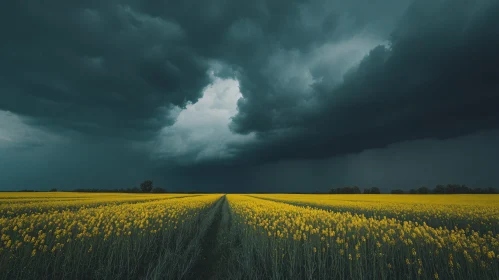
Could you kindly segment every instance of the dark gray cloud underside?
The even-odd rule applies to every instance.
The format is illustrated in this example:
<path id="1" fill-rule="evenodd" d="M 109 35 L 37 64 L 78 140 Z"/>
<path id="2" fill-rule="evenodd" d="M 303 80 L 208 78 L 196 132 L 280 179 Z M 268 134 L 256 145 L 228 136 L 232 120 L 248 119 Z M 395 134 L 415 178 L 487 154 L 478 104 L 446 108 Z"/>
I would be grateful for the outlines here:
<path id="1" fill-rule="evenodd" d="M 303 111 L 301 115 L 282 113 L 277 121 L 268 115 L 269 110 L 261 110 L 262 104 L 260 100 L 245 101 L 242 112 L 234 119 L 234 130 L 242 132 L 257 131 L 263 140 L 256 155 L 273 160 L 283 157 L 295 158 L 326 157 L 381 147 L 401 141 L 431 137 L 443 139 L 476 132 L 480 130 L 497 128 L 499 124 L 499 114 L 497 110 L 499 103 L 498 63 L 499 33 L 498 2 L 488 6 L 465 5 L 449 1 L 437 1 L 432 8 L 426 3 L 416 2 L 408 11 L 399 27 L 395 30 L 389 47 L 379 46 L 372 50 L 357 67 L 345 75 L 344 82 L 332 91 L 319 94 L 320 105 L 314 108 L 314 113 Z M 433 9 L 439 11 L 452 10 L 457 13 L 437 13 L 425 18 L 424 14 Z M 276 132 L 274 137 L 267 137 L 272 130 Z M 254 149 L 245 156 L 255 155 Z M 256 127 L 259 123 L 266 126 Z M 277 131 L 284 131 L 281 136 Z M 421 23 L 421 18 L 427 19 Z"/>
<path id="2" fill-rule="evenodd" d="M 486 0 L 466 1 L 436 0 L 333 1 L 321 0 L 232 1 L 226 0 L 146 1 L 52 1 L 48 4 L 33 0 L 21 1 L 6 0 L 0 11 L 0 117 L 0 165 L 0 183 L 19 187 L 24 184 L 58 184 L 77 180 L 74 186 L 82 187 L 98 180 L 98 187 L 114 186 L 150 176 L 165 184 L 169 182 L 199 189 L 228 189 L 244 180 L 244 190 L 250 190 L 254 185 L 269 186 L 295 183 L 296 188 L 309 182 L 355 184 L 356 173 L 367 181 L 401 183 L 403 179 L 390 181 L 367 172 L 373 166 L 363 163 L 377 161 L 387 165 L 391 159 L 370 154 L 370 149 L 382 148 L 412 157 L 418 156 L 411 152 L 445 146 L 454 138 L 499 129 L 499 16 L 499 2 Z M 231 154 L 232 158 L 215 156 L 200 163 L 196 161 L 206 145 L 188 146 L 189 129 L 175 139 L 185 148 L 183 159 L 156 157 L 154 143 L 161 142 L 161 130 L 175 123 L 179 109 L 200 99 L 204 88 L 212 82 L 208 73 L 213 70 L 218 77 L 237 79 L 243 96 L 237 103 L 238 111 L 229 125 L 234 134 L 254 134 L 256 139 L 223 143 L 214 155 Z M 492 150 L 493 142 L 475 139 L 447 151 L 441 160 L 448 163 L 448 155 L 483 142 Z M 449 165 L 440 178 L 436 172 L 431 183 L 452 178 L 453 170 L 463 171 L 465 165 Z M 398 150 L 391 145 L 408 141 L 420 143 Z M 432 158 L 429 154 L 412 168 L 420 170 Z M 304 176 L 286 177 L 285 172 L 299 173 L 302 168 L 308 170 Z M 326 178 L 330 171 L 335 174 L 336 182 Z M 486 159 L 483 166 L 496 163 L 495 159 Z M 469 182 L 483 183 L 467 173 L 470 177 Z M 7 118 L 18 123 L 7 125 Z M 484 148 L 479 150 L 480 155 L 487 155 Z M 425 183 L 413 178 L 413 184 Z M 469 153 L 467 159 L 478 160 Z M 32 176 L 23 177 L 27 169 Z M 315 174 L 314 167 L 324 171 Z"/>
<path id="3" fill-rule="evenodd" d="M 150 134 L 174 121 L 168 113 L 173 106 L 183 106 L 189 101 L 195 102 L 200 97 L 202 89 L 209 81 L 207 74 L 208 66 L 204 58 L 198 56 L 186 42 L 183 29 L 174 21 L 145 14 L 124 3 L 114 1 L 103 3 L 99 1 L 67 2 L 57 1 L 47 5 L 31 1 L 27 3 L 8 1 L 0 13 L 0 27 L 2 38 L 0 49 L 0 90 L 2 94 L 0 101 L 0 109 L 8 110 L 26 117 L 33 123 L 55 128 L 68 128 L 92 134 L 102 134 L 125 137 L 141 137 L 142 133 Z"/>

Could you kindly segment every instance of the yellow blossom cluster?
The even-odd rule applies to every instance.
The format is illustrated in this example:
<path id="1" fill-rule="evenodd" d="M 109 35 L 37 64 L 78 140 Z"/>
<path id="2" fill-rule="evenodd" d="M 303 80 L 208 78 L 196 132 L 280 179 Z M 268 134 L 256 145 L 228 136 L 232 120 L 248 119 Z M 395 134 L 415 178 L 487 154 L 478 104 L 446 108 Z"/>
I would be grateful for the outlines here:
<path id="1" fill-rule="evenodd" d="M 66 192 L 48 193 L 44 192 L 36 193 L 12 193 L 6 192 L 0 194 L 0 216 L 16 216 L 22 214 L 26 214 L 51 211 L 71 210 L 75 210 L 82 207 L 90 207 L 104 205 L 150 201 L 179 197 L 190 196 L 186 194 L 146 194 L 106 193 L 102 194 L 98 193 L 78 193 Z"/>
<path id="2" fill-rule="evenodd" d="M 499 270 L 499 234 L 491 231 L 483 233 L 474 230 L 469 227 L 463 228 L 431 227 L 427 223 L 404 219 L 369 216 L 348 211 L 340 212 L 305 206 L 300 206 L 269 200 L 270 197 L 274 200 L 312 202 L 311 196 L 289 195 L 261 195 L 257 198 L 253 196 L 241 195 L 228 195 L 228 200 L 232 211 L 240 225 L 245 228 L 250 235 L 257 235 L 270 241 L 276 249 L 284 253 L 302 250 L 318 256 L 315 263 L 330 260 L 333 264 L 338 262 L 353 263 L 350 267 L 366 267 L 370 265 L 371 269 L 380 269 L 376 264 L 387 264 L 384 268 L 390 270 L 397 269 L 411 275 L 437 275 L 444 272 L 449 275 L 479 270 L 485 273 Z M 430 204 L 423 211 L 437 217 L 442 214 L 430 210 L 439 204 Z M 387 203 L 387 210 L 380 205 L 375 207 L 385 212 L 393 208 L 395 204 Z M 357 205 L 359 210 L 363 202 L 348 201 L 346 205 Z M 421 213 L 422 209 L 412 209 L 413 213 Z M 312 205 L 323 202 L 316 200 Z M 405 211 L 412 211 L 407 206 Z M 467 208 L 462 212 L 471 211 Z M 334 205 L 341 205 L 339 201 Z"/>
<path id="3" fill-rule="evenodd" d="M 309 205 L 340 212 L 352 212 L 380 218 L 386 217 L 425 223 L 431 226 L 445 226 L 449 228 L 460 227 L 470 227 L 475 230 L 488 231 L 499 231 L 499 195 L 493 195 L 389 195 L 382 194 L 370 195 L 349 195 L 305 194 L 301 195 L 283 194 L 252 195 L 252 196 L 301 205 Z"/>
<path id="4" fill-rule="evenodd" d="M 29 249 L 32 257 L 40 253 L 50 252 L 54 253 L 70 244 L 91 239 L 92 242 L 102 242 L 114 237 L 145 236 L 170 229 L 176 229 L 178 225 L 196 215 L 202 210 L 212 205 L 222 195 L 202 195 L 182 197 L 177 198 L 157 196 L 154 200 L 152 196 L 144 196 L 140 199 L 138 195 L 112 197 L 100 197 L 96 196 L 86 200 L 84 204 L 78 204 L 78 200 L 64 201 L 49 201 L 45 203 L 52 205 L 45 211 L 36 211 L 30 212 L 22 211 L 17 215 L 12 215 L 8 212 L 0 217 L 0 253 L 21 254 Z M 92 252 L 92 247 L 89 247 L 88 252 Z M 72 208 L 75 204 L 80 207 Z"/>

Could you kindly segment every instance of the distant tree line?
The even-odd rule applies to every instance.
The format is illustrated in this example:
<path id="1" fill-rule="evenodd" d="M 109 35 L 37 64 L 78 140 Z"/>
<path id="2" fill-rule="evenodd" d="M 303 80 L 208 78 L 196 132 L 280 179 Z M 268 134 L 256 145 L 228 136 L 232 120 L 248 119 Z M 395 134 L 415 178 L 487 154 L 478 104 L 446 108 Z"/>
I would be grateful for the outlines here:
<path id="1" fill-rule="evenodd" d="M 449 184 L 445 185 L 438 185 L 433 189 L 423 186 L 418 188 L 414 188 L 407 191 L 400 189 L 391 190 L 390 194 L 499 194 L 498 190 L 494 188 L 470 188 L 465 185 L 455 184 Z M 97 193 L 101 192 L 116 193 L 165 193 L 168 191 L 163 188 L 154 186 L 152 180 L 146 180 L 138 187 L 113 189 L 81 188 L 73 190 L 75 192 L 92 192 Z M 356 186 L 348 186 L 346 187 L 340 187 L 332 188 L 326 193 L 333 194 L 380 194 L 381 190 L 376 187 L 366 188 L 362 190 Z M 206 192 L 195 190 L 178 190 L 174 193 L 198 194 Z M 21 192 L 39 192 L 35 190 L 25 189 L 18 191 Z M 291 192 L 297 194 L 303 194 L 310 193 L 312 192 Z M 59 191 L 54 188 L 49 191 L 54 192 Z M 253 193 L 267 193 L 262 191 Z M 315 194 L 318 194 L 322 192 L 316 191 Z"/>
<path id="2" fill-rule="evenodd" d="M 151 180 L 147 180 L 140 184 L 140 187 L 127 188 L 111 189 L 98 189 L 94 188 L 88 189 L 81 188 L 73 190 L 75 192 L 95 192 L 100 193 L 98 192 L 123 193 L 166 193 L 167 191 L 166 189 L 159 187 L 155 187 L 153 186 L 153 182 Z"/>
<path id="3" fill-rule="evenodd" d="M 361 191 L 359 187 L 355 186 L 351 187 L 352 186 L 348 186 L 346 187 L 342 187 L 334 188 L 330 189 L 329 193 L 332 194 L 361 194 Z"/>
<path id="4" fill-rule="evenodd" d="M 21 189 L 21 190 L 16 191 L 18 192 L 40 192 L 39 190 L 25 189 Z M 55 188 L 53 188 L 48 191 L 50 192 L 55 192 L 59 191 Z"/>
<path id="5" fill-rule="evenodd" d="M 373 188 L 368 188 L 364 189 L 364 192 L 362 193 L 367 194 L 379 194 L 381 193 L 380 189 L 376 187 L 371 187 Z"/>
<path id="6" fill-rule="evenodd" d="M 437 185 L 435 188 L 431 189 L 425 186 L 420 187 L 411 189 L 407 191 L 401 189 L 397 189 L 391 190 L 390 194 L 498 194 L 499 192 L 497 189 L 491 188 L 470 188 L 465 185 L 455 184 L 448 184 L 446 185 Z M 376 187 L 369 188 L 365 188 L 362 193 L 360 188 L 356 186 L 348 186 L 346 187 L 339 187 L 330 189 L 328 193 L 331 194 L 380 194 L 381 190 Z"/>
<path id="7" fill-rule="evenodd" d="M 431 189 L 425 186 L 415 189 L 411 189 L 407 192 L 400 189 L 396 189 L 391 191 L 392 194 L 498 194 L 499 192 L 496 188 L 470 188 L 465 185 L 455 184 L 451 184 L 443 185 L 439 184 L 435 188 Z"/>

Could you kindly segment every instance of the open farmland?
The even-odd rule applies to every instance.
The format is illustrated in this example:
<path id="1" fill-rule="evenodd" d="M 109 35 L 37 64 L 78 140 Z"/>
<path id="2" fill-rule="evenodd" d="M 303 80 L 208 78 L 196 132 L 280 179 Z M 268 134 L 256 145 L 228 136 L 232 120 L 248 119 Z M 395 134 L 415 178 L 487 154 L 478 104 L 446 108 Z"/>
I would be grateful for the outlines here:
<path id="1" fill-rule="evenodd" d="M 120 194 L 48 193 L 5 193 L 0 195 L 0 229 L 1 233 L 0 264 L 1 279 L 231 279 L 499 279 L 499 195 L 286 195 L 282 194 L 250 195 Z"/>
<path id="2" fill-rule="evenodd" d="M 405 197 L 385 195 L 267 195 L 251 196 L 229 195 L 229 201 L 236 222 L 242 230 L 242 253 L 238 263 L 251 264 L 239 268 L 256 277 L 310 279 L 412 279 L 499 279 L 499 233 L 488 229 L 497 229 L 497 217 L 486 212 L 497 213 L 498 203 L 496 196 L 483 197 L 465 196 L 419 196 Z M 425 220 L 435 222 L 441 218 L 443 222 L 437 227 L 429 226 Z M 488 201 L 483 210 L 474 199 Z M 474 211 L 487 214 L 480 219 L 475 215 Z M 469 224 L 462 223 L 467 217 Z M 252 267 L 260 268 L 253 271 Z"/>
<path id="3" fill-rule="evenodd" d="M 18 196 L 17 194 L 3 194 L 0 204 L 1 214 L 0 223 L 1 239 L 3 246 L 0 250 L 0 266 L 3 279 L 120 279 L 145 277 L 150 278 L 182 278 L 192 267 L 199 252 L 199 243 L 204 229 L 211 223 L 213 215 L 209 212 L 222 195 L 138 195 L 116 194 L 107 195 L 59 193 L 57 195 L 35 194 Z"/>
<path id="4" fill-rule="evenodd" d="M 256 197 L 289 203 L 296 205 L 308 206 L 308 205 L 327 210 L 338 212 L 350 212 L 380 219 L 385 218 L 395 218 L 402 221 L 409 221 L 427 224 L 434 227 L 444 226 L 448 228 L 470 228 L 479 231 L 485 231 L 492 230 L 499 233 L 499 197 L 495 195 L 253 195 Z"/>

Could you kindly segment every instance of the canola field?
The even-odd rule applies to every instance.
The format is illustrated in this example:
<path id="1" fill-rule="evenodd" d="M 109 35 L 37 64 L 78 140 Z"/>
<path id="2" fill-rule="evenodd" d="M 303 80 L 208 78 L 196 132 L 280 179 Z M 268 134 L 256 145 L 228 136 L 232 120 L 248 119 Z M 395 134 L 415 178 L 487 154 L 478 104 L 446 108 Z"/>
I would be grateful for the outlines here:
<path id="1" fill-rule="evenodd" d="M 326 195 L 256 194 L 252 195 L 220 194 L 195 195 L 175 194 L 98 194 L 76 193 L 1 193 L 0 198 L 0 279 L 499 279 L 499 195 Z"/>
<path id="2" fill-rule="evenodd" d="M 3 193 L 0 197 L 0 228 L 2 247 L 0 247 L 0 279 L 132 279 L 146 276 L 152 278 L 161 276 L 173 279 L 181 277 L 181 273 L 188 270 L 194 253 L 189 251 L 188 245 L 199 239 L 200 218 L 222 195 L 214 195 L 188 196 L 184 195 L 120 194 L 106 194 L 46 193 L 24 194 Z"/>
<path id="3" fill-rule="evenodd" d="M 251 196 L 229 195 L 229 203 L 239 225 L 245 228 L 246 251 L 254 255 L 243 256 L 249 259 L 261 259 L 254 265 L 260 265 L 266 273 L 255 276 L 288 279 L 494 279 L 499 279 L 499 241 L 498 222 L 499 196 L 438 196 L 424 195 L 420 196 L 376 195 L 257 195 Z M 439 226 L 429 226 L 430 222 Z"/>

